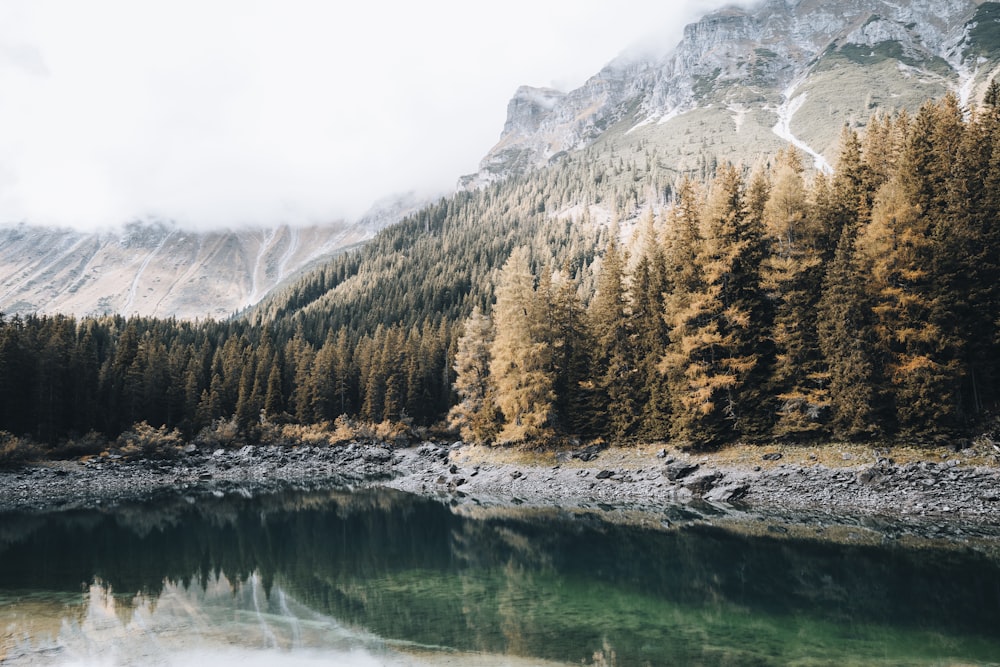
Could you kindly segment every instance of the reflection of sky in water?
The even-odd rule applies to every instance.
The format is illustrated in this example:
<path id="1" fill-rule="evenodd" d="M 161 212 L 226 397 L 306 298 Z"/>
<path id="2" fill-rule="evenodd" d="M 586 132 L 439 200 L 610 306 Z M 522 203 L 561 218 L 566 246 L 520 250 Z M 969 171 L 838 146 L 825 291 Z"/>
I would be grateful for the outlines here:
<path id="1" fill-rule="evenodd" d="M 267 593 L 256 574 L 234 588 L 224 575 L 209 580 L 203 589 L 199 582 L 186 586 L 167 582 L 156 599 L 141 595 L 125 601 L 97 582 L 76 601 L 34 598 L 15 602 L 0 600 L 0 662 L 6 665 L 49 665 L 95 667 L 126 665 L 152 665 L 196 667 L 242 667 L 332 665 L 352 667 L 447 665 L 539 665 L 556 663 L 499 656 L 465 654 L 400 642 L 392 644 L 359 629 L 347 627 L 296 602 L 277 584 Z"/>

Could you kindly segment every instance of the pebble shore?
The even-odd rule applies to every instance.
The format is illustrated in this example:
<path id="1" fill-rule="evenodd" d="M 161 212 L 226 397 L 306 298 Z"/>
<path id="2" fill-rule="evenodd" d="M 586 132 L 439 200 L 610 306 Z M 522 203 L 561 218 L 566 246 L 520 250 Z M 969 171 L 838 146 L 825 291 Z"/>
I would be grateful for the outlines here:
<path id="1" fill-rule="evenodd" d="M 448 502 L 593 507 L 685 508 L 694 516 L 711 516 L 727 512 L 743 516 L 820 516 L 834 522 L 889 520 L 925 526 L 927 531 L 950 535 L 979 534 L 1000 536 L 1000 467 L 964 465 L 960 459 L 895 464 L 890 459 L 833 467 L 772 461 L 766 466 L 722 466 L 702 458 L 659 451 L 644 457 L 618 455 L 613 451 L 562 454 L 546 465 L 478 460 L 464 444 L 427 443 L 396 449 L 377 443 L 355 443 L 339 447 L 247 447 L 237 450 L 202 451 L 190 446 L 179 458 L 157 461 L 99 457 L 84 461 L 47 462 L 0 471 L 0 511 L 32 512 L 109 506 L 163 492 L 182 493 L 194 500 L 203 495 L 254 494 L 290 488 L 307 490 L 334 486 L 376 484 L 444 499 Z"/>

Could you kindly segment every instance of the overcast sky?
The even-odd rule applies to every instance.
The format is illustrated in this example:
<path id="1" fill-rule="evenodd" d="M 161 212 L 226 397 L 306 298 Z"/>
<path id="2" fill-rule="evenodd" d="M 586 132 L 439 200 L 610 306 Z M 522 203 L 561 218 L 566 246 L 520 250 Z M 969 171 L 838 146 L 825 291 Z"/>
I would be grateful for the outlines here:
<path id="1" fill-rule="evenodd" d="M 653 44 L 665 51 L 679 42 L 684 24 L 724 2 L 719 0 L 508 0 L 492 4 L 453 0 L 338 2 L 327 0 L 0 0 L 0 223 L 25 222 L 90 228 L 111 226 L 139 218 L 166 218 L 188 227 L 320 222 L 363 214 L 376 199 L 399 191 L 446 192 L 460 175 L 475 171 L 480 159 L 500 137 L 508 99 L 521 84 L 572 89 L 633 43 Z"/>

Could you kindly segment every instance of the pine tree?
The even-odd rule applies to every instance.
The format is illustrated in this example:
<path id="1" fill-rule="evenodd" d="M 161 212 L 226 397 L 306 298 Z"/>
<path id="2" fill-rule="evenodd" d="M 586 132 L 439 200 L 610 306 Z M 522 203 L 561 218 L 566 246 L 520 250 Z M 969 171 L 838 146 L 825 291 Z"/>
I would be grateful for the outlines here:
<path id="1" fill-rule="evenodd" d="M 530 266 L 528 248 L 521 247 L 514 250 L 504 265 L 499 278 L 492 318 L 495 324 L 495 336 L 491 347 L 490 378 L 496 404 L 505 420 L 498 439 L 502 442 L 518 442 L 548 436 L 553 410 L 553 378 L 548 370 L 551 366 L 551 351 L 540 335 L 542 326 L 537 317 L 539 310 L 535 288 L 535 278 Z"/>
<path id="2" fill-rule="evenodd" d="M 849 439 L 859 439 L 875 437 L 881 433 L 881 420 L 876 405 L 880 403 L 878 390 L 880 374 L 874 359 L 874 328 L 871 309 L 864 285 L 865 279 L 855 260 L 855 238 L 850 227 L 844 227 L 833 259 L 825 274 L 822 295 L 818 305 L 817 334 L 829 374 L 829 393 L 832 412 L 831 423 L 835 437 Z"/>
<path id="3" fill-rule="evenodd" d="M 618 244 L 616 224 L 612 229 L 598 275 L 597 289 L 588 314 L 595 344 L 592 376 L 595 384 L 595 400 L 592 409 L 605 424 L 604 435 L 617 440 L 629 437 L 633 434 L 638 422 L 638 412 L 634 393 L 636 378 L 632 324 L 625 288 L 624 258 Z"/>
<path id="4" fill-rule="evenodd" d="M 640 258 L 633 272 L 632 297 L 632 315 L 635 331 L 635 358 L 639 379 L 634 390 L 637 396 L 637 404 L 641 406 L 638 433 L 642 438 L 654 440 L 665 439 L 669 434 L 669 395 L 666 380 L 657 368 L 668 343 L 669 332 L 664 316 L 666 305 L 665 297 L 667 289 L 666 270 L 666 260 L 651 210 L 644 220 L 644 243 Z"/>
<path id="5" fill-rule="evenodd" d="M 282 365 L 277 355 L 272 362 L 267 378 L 263 412 L 271 419 L 279 417 L 284 413 L 284 394 L 282 384 Z"/>
<path id="6" fill-rule="evenodd" d="M 765 265 L 765 284 L 770 293 L 775 314 L 771 337 L 776 348 L 775 362 L 768 382 L 779 399 L 778 418 L 773 431 L 775 435 L 792 439 L 807 439 L 821 436 L 829 402 L 826 385 L 828 377 L 819 345 L 816 327 L 816 304 L 820 296 L 823 243 L 826 236 L 821 220 L 811 215 L 800 160 L 793 148 L 777 157 L 770 194 L 764 209 L 764 219 L 771 250 Z"/>
<path id="7" fill-rule="evenodd" d="M 338 361 L 336 345 L 335 332 L 331 330 L 327 334 L 325 341 L 313 358 L 307 381 L 309 386 L 308 395 L 311 406 L 310 411 L 313 420 L 320 422 L 328 421 L 332 422 L 340 413 L 336 393 L 338 378 L 336 369 Z"/>
<path id="8" fill-rule="evenodd" d="M 921 185 L 925 178 L 937 179 L 930 172 L 920 175 L 925 168 L 923 138 L 918 138 L 908 150 L 903 169 L 907 175 L 890 181 L 880 189 L 872 215 L 872 219 L 859 241 L 863 249 L 866 273 L 870 276 L 876 325 L 875 329 L 895 410 L 896 424 L 905 436 L 919 437 L 948 432 L 957 425 L 958 409 L 955 399 L 961 371 L 955 349 L 960 342 L 948 336 L 934 316 L 934 310 L 948 308 L 940 302 L 933 272 L 935 247 L 933 232 L 934 196 Z"/>
<path id="9" fill-rule="evenodd" d="M 477 443 L 490 442 L 498 431 L 496 424 L 496 407 L 487 402 L 489 395 L 488 377 L 490 362 L 490 349 L 493 338 L 493 323 L 476 306 L 464 325 L 463 334 L 458 340 L 453 366 L 456 374 L 454 389 L 460 401 L 449 411 L 449 422 L 453 428 L 458 428 L 464 440 Z"/>
<path id="10" fill-rule="evenodd" d="M 572 434 L 594 434 L 594 426 L 588 411 L 592 403 L 593 385 L 590 379 L 590 368 L 594 345 L 585 310 L 578 293 L 578 282 L 569 275 L 570 270 L 566 267 L 553 276 L 550 332 L 554 380 L 555 408 L 561 428 Z"/>
<path id="11" fill-rule="evenodd" d="M 732 165 L 722 165 L 719 170 L 702 212 L 703 235 L 699 244 L 694 273 L 702 276 L 676 276 L 667 319 L 671 326 L 670 344 L 661 367 L 668 375 L 673 406 L 673 430 L 677 437 L 700 449 L 715 447 L 742 436 L 759 436 L 753 400 L 756 389 L 748 383 L 761 362 L 756 329 L 762 298 L 760 287 L 761 236 L 753 210 L 745 206 L 743 180 Z M 689 252 L 680 243 L 674 252 Z"/>

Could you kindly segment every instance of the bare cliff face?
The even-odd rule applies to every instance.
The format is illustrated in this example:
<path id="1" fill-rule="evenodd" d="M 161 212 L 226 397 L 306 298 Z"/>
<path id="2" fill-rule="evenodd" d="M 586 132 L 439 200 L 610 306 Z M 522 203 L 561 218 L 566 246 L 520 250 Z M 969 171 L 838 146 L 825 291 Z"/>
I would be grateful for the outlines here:
<path id="1" fill-rule="evenodd" d="M 473 186 L 548 163 L 565 152 L 595 146 L 645 142 L 660 146 L 683 162 L 711 152 L 730 161 L 747 161 L 791 142 L 813 157 L 818 168 L 827 168 L 837 153 L 837 138 L 844 123 L 861 128 L 875 111 L 912 110 L 925 100 L 954 90 L 965 103 L 975 102 L 1000 68 L 1000 4 L 970 0 L 769 0 L 745 8 L 733 7 L 714 12 L 686 27 L 680 44 L 660 60 L 623 57 L 605 67 L 578 89 L 567 93 L 520 88 L 508 109 L 508 121 L 500 140 L 466 183 Z M 533 96 L 544 96 L 545 104 L 527 104 Z"/>

